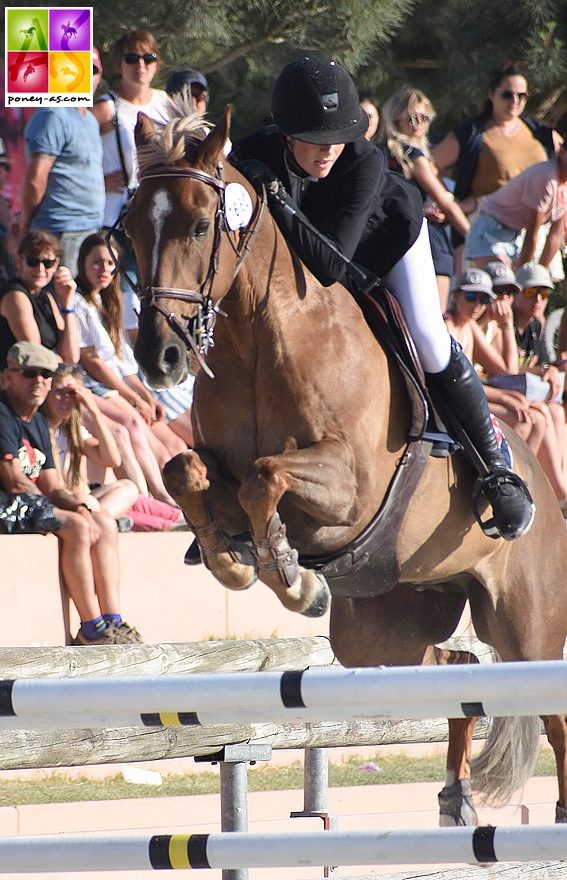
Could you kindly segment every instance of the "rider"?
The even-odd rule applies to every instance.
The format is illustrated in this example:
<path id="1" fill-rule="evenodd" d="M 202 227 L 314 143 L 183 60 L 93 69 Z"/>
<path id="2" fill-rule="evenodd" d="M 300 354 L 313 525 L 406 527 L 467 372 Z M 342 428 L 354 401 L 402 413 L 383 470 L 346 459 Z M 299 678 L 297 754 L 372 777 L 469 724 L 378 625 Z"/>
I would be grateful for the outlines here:
<path id="1" fill-rule="evenodd" d="M 282 68 L 272 92 L 272 112 L 276 125 L 262 130 L 237 143 L 230 158 L 256 187 L 265 186 L 272 214 L 291 247 L 323 285 L 339 281 L 352 286 L 356 269 L 349 260 L 381 277 L 384 284 L 398 299 L 425 371 L 427 383 L 439 404 L 447 406 L 454 420 L 465 430 L 481 457 L 481 492 L 493 508 L 493 519 L 483 526 L 488 535 L 512 540 L 529 530 L 536 510 L 525 484 L 509 467 L 499 447 L 480 380 L 458 344 L 448 335 L 441 313 L 428 236 L 418 191 L 386 168 L 385 155 L 363 137 L 368 124 L 351 77 L 340 65 L 324 58 L 305 57 Z"/>

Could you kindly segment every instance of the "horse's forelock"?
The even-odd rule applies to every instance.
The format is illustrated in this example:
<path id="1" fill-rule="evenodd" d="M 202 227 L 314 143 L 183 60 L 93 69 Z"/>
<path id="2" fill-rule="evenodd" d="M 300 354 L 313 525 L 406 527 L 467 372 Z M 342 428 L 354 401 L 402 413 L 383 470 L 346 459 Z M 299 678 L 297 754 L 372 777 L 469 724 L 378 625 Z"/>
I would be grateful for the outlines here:
<path id="1" fill-rule="evenodd" d="M 137 150 L 139 167 L 142 171 L 157 165 L 172 165 L 185 158 L 189 158 L 194 150 L 208 134 L 210 127 L 202 115 L 195 111 L 189 99 L 185 97 L 175 97 L 168 107 L 169 121 L 163 126 L 155 126 L 155 132 L 147 143 L 140 145 Z"/>

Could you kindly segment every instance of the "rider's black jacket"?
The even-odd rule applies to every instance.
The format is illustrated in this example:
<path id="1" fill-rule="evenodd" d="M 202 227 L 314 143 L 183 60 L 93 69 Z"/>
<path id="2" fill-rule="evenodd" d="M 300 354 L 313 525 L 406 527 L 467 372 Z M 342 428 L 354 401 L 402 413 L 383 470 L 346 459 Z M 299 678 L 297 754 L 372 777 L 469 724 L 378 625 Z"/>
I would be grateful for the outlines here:
<path id="1" fill-rule="evenodd" d="M 418 190 L 393 171 L 388 170 L 385 153 L 362 137 L 346 145 L 326 178 L 309 183 L 298 204 L 287 198 L 315 227 L 332 241 L 346 257 L 382 277 L 396 264 L 417 239 L 423 219 L 422 201 Z M 293 249 L 320 282 L 327 286 L 338 280 L 344 280 L 344 263 L 295 216 L 276 203 L 270 207 L 278 225 Z M 234 146 L 230 159 L 236 164 L 243 159 L 257 159 L 268 165 L 290 193 L 292 188 L 285 159 L 285 140 L 275 127 L 269 127 L 241 140 Z"/>

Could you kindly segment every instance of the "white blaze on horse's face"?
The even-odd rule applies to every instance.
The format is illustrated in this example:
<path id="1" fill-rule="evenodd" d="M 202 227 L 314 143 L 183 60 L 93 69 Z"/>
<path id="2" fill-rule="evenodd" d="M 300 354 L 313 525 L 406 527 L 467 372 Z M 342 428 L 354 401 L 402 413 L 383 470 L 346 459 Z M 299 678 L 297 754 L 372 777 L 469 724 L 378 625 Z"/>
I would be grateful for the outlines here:
<path id="1" fill-rule="evenodd" d="M 154 227 L 154 238 L 152 251 L 151 270 L 151 282 L 155 281 L 158 267 L 160 242 L 164 224 L 166 219 L 171 212 L 172 206 L 172 201 L 167 191 L 162 189 L 155 192 L 152 199 L 149 215 Z"/>

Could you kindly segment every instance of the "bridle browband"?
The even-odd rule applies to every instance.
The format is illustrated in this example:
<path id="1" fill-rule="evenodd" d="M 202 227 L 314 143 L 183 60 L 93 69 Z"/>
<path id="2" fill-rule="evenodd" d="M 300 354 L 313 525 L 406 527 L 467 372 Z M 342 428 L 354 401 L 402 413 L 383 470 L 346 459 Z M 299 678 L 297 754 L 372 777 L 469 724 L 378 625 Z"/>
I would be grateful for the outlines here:
<path id="1" fill-rule="evenodd" d="M 236 246 L 230 235 L 225 219 L 225 190 L 227 185 L 222 176 L 223 165 L 219 162 L 214 175 L 203 171 L 186 168 L 162 166 L 153 167 L 139 177 L 140 185 L 148 179 L 175 178 L 184 178 L 198 181 L 214 188 L 218 196 L 214 223 L 213 242 L 207 275 L 198 291 L 154 286 L 141 287 L 133 282 L 116 254 L 112 250 L 111 237 L 118 229 L 122 229 L 123 220 L 129 210 L 130 202 L 126 204 L 115 224 L 106 234 L 106 242 L 119 271 L 139 298 L 141 311 L 148 308 L 153 308 L 158 311 L 196 357 L 200 366 L 210 377 L 214 375 L 204 360 L 209 349 L 214 346 L 213 336 L 217 315 L 227 316 L 219 307 L 226 293 L 215 303 L 210 295 L 218 269 L 218 259 L 223 231 L 227 233 L 227 238 L 236 257 L 236 263 L 232 279 L 227 288 L 228 292 L 251 248 L 253 240 L 259 230 L 266 204 L 266 199 L 264 191 L 257 199 L 253 215 L 247 227 L 240 230 L 240 240 Z M 198 305 L 197 315 L 185 319 L 186 327 L 176 314 L 163 307 L 159 300 L 175 300 Z"/>

